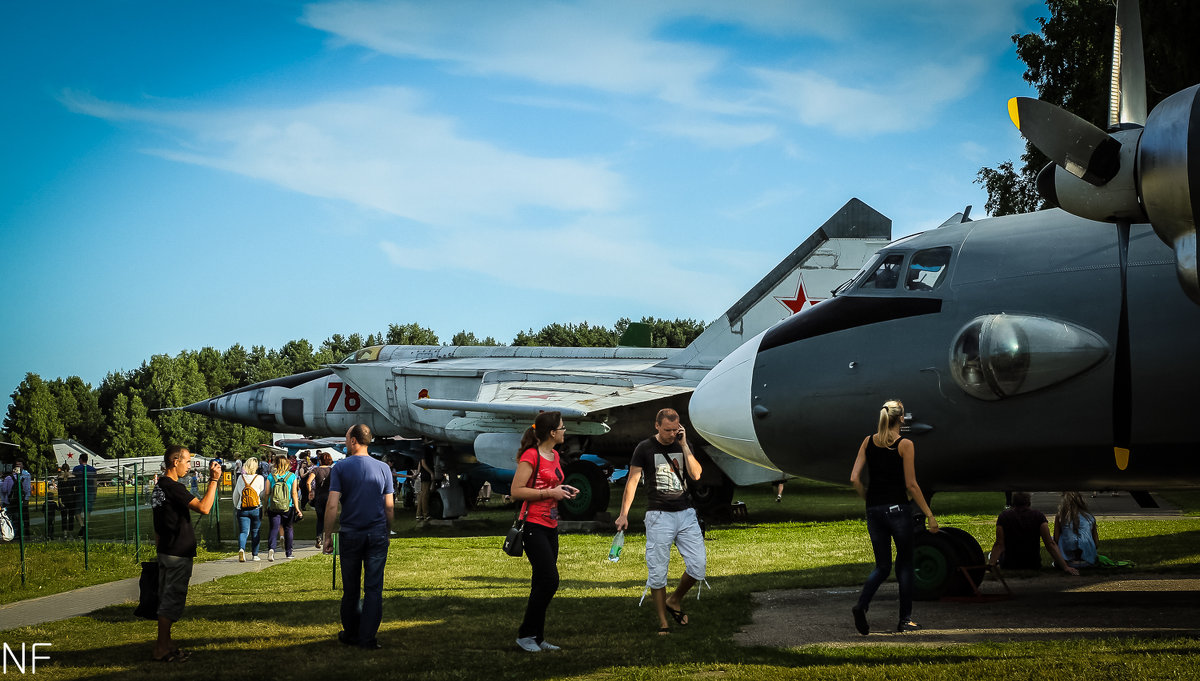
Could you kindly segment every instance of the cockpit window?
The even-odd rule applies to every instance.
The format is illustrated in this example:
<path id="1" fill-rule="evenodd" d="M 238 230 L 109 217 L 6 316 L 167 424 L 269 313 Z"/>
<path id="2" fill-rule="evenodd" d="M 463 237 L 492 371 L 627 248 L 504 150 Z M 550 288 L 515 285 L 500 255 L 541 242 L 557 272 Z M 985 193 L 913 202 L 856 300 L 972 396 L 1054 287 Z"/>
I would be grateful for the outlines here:
<path id="1" fill-rule="evenodd" d="M 885 257 L 861 285 L 859 289 L 895 289 L 899 280 L 900 271 L 904 255 L 898 254 L 892 254 Z"/>
<path id="2" fill-rule="evenodd" d="M 345 358 L 341 363 L 346 364 L 369 362 L 378 361 L 380 352 L 385 347 L 381 345 L 377 345 L 361 349 Z"/>
<path id="3" fill-rule="evenodd" d="M 948 247 L 940 247 L 916 252 L 913 256 L 909 264 L 905 279 L 905 289 L 912 291 L 928 291 L 937 287 L 945 277 L 947 271 L 952 249 Z"/>

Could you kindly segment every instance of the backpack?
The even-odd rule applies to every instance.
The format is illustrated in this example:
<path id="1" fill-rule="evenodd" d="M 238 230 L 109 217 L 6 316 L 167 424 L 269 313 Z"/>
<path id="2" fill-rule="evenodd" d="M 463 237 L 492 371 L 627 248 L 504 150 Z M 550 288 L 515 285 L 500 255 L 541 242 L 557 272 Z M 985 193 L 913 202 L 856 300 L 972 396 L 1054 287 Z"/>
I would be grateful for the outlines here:
<path id="1" fill-rule="evenodd" d="M 292 500 L 291 487 L 289 483 L 290 473 L 282 477 L 276 478 L 272 486 L 269 499 L 269 510 L 279 512 L 285 512 L 290 509 Z"/>
<path id="2" fill-rule="evenodd" d="M 259 476 L 255 475 L 247 483 L 243 476 L 244 487 L 242 492 L 241 499 L 240 508 L 248 510 L 251 509 L 257 509 L 260 505 L 260 500 L 257 490 L 250 484 Z"/>

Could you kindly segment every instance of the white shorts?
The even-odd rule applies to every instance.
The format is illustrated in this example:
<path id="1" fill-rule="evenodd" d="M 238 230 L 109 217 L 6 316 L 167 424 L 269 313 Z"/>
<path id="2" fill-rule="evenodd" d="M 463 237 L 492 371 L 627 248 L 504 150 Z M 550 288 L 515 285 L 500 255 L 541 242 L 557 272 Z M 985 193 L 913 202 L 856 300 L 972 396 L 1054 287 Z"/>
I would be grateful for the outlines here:
<path id="1" fill-rule="evenodd" d="M 679 512 L 657 511 L 647 511 L 645 515 L 646 545 L 646 559 L 648 570 L 647 586 L 652 589 L 666 588 L 671 543 L 674 543 L 684 560 L 686 573 L 698 581 L 706 579 L 706 549 L 695 509 L 689 508 Z"/>

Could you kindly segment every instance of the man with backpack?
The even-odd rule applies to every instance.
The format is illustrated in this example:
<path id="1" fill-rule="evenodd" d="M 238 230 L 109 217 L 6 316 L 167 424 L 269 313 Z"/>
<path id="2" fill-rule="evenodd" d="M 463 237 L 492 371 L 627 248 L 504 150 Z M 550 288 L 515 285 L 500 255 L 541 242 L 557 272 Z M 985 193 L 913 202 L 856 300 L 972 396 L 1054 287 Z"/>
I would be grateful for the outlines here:
<path id="1" fill-rule="evenodd" d="M 331 469 L 323 539 L 323 553 L 333 554 L 332 528 L 340 503 L 342 511 L 339 535 L 339 547 L 343 586 L 340 613 L 343 630 L 337 635 L 340 642 L 370 650 L 382 647 L 376 637 L 382 618 L 382 586 L 388 551 L 389 533 L 394 518 L 392 474 L 388 465 L 368 455 L 368 445 L 372 438 L 370 430 L 365 424 L 357 424 L 346 432 L 346 446 L 348 456 Z M 360 578 L 363 597 L 361 608 L 359 604 Z"/>
<path id="2" fill-rule="evenodd" d="M 267 476 L 267 510 L 270 520 L 268 561 L 274 561 L 276 548 L 278 544 L 278 534 L 281 528 L 284 534 L 285 554 L 288 559 L 293 558 L 293 545 L 294 539 L 293 524 L 295 520 L 304 518 L 299 506 L 298 476 L 290 470 L 289 459 L 285 456 L 278 456 L 276 461 L 274 472 Z"/>

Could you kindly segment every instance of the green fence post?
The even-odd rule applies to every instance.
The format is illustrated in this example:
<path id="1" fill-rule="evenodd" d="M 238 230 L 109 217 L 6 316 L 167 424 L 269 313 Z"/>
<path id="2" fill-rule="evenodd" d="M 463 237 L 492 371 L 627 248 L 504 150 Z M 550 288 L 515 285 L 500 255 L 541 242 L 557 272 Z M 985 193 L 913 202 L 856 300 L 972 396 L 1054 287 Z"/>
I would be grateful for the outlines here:
<path id="1" fill-rule="evenodd" d="M 124 472 L 125 467 L 118 467 L 118 481 L 120 485 L 120 496 L 122 508 L 123 522 L 123 544 L 128 544 L 128 520 L 127 497 Z"/>
<path id="2" fill-rule="evenodd" d="M 25 544 L 24 525 L 24 517 L 23 512 L 28 499 L 21 487 L 21 477 L 17 476 L 15 481 L 18 515 L 17 530 L 19 539 L 21 582 L 23 588 L 26 584 Z"/>
<path id="3" fill-rule="evenodd" d="M 88 476 L 88 465 L 83 465 L 83 489 L 84 531 L 84 542 L 85 570 L 89 569 L 90 506 Z"/>
<path id="4" fill-rule="evenodd" d="M 332 539 L 334 548 L 332 556 L 333 562 L 332 575 L 333 573 L 331 589 L 333 590 L 337 590 L 337 576 L 336 578 L 339 552 L 338 549 L 338 541 L 339 533 L 332 533 Z"/>
<path id="5" fill-rule="evenodd" d="M 141 482 L 138 472 L 138 464 L 134 464 L 134 501 L 135 523 L 135 561 L 140 564 L 140 510 L 139 497 L 138 493 Z"/>

